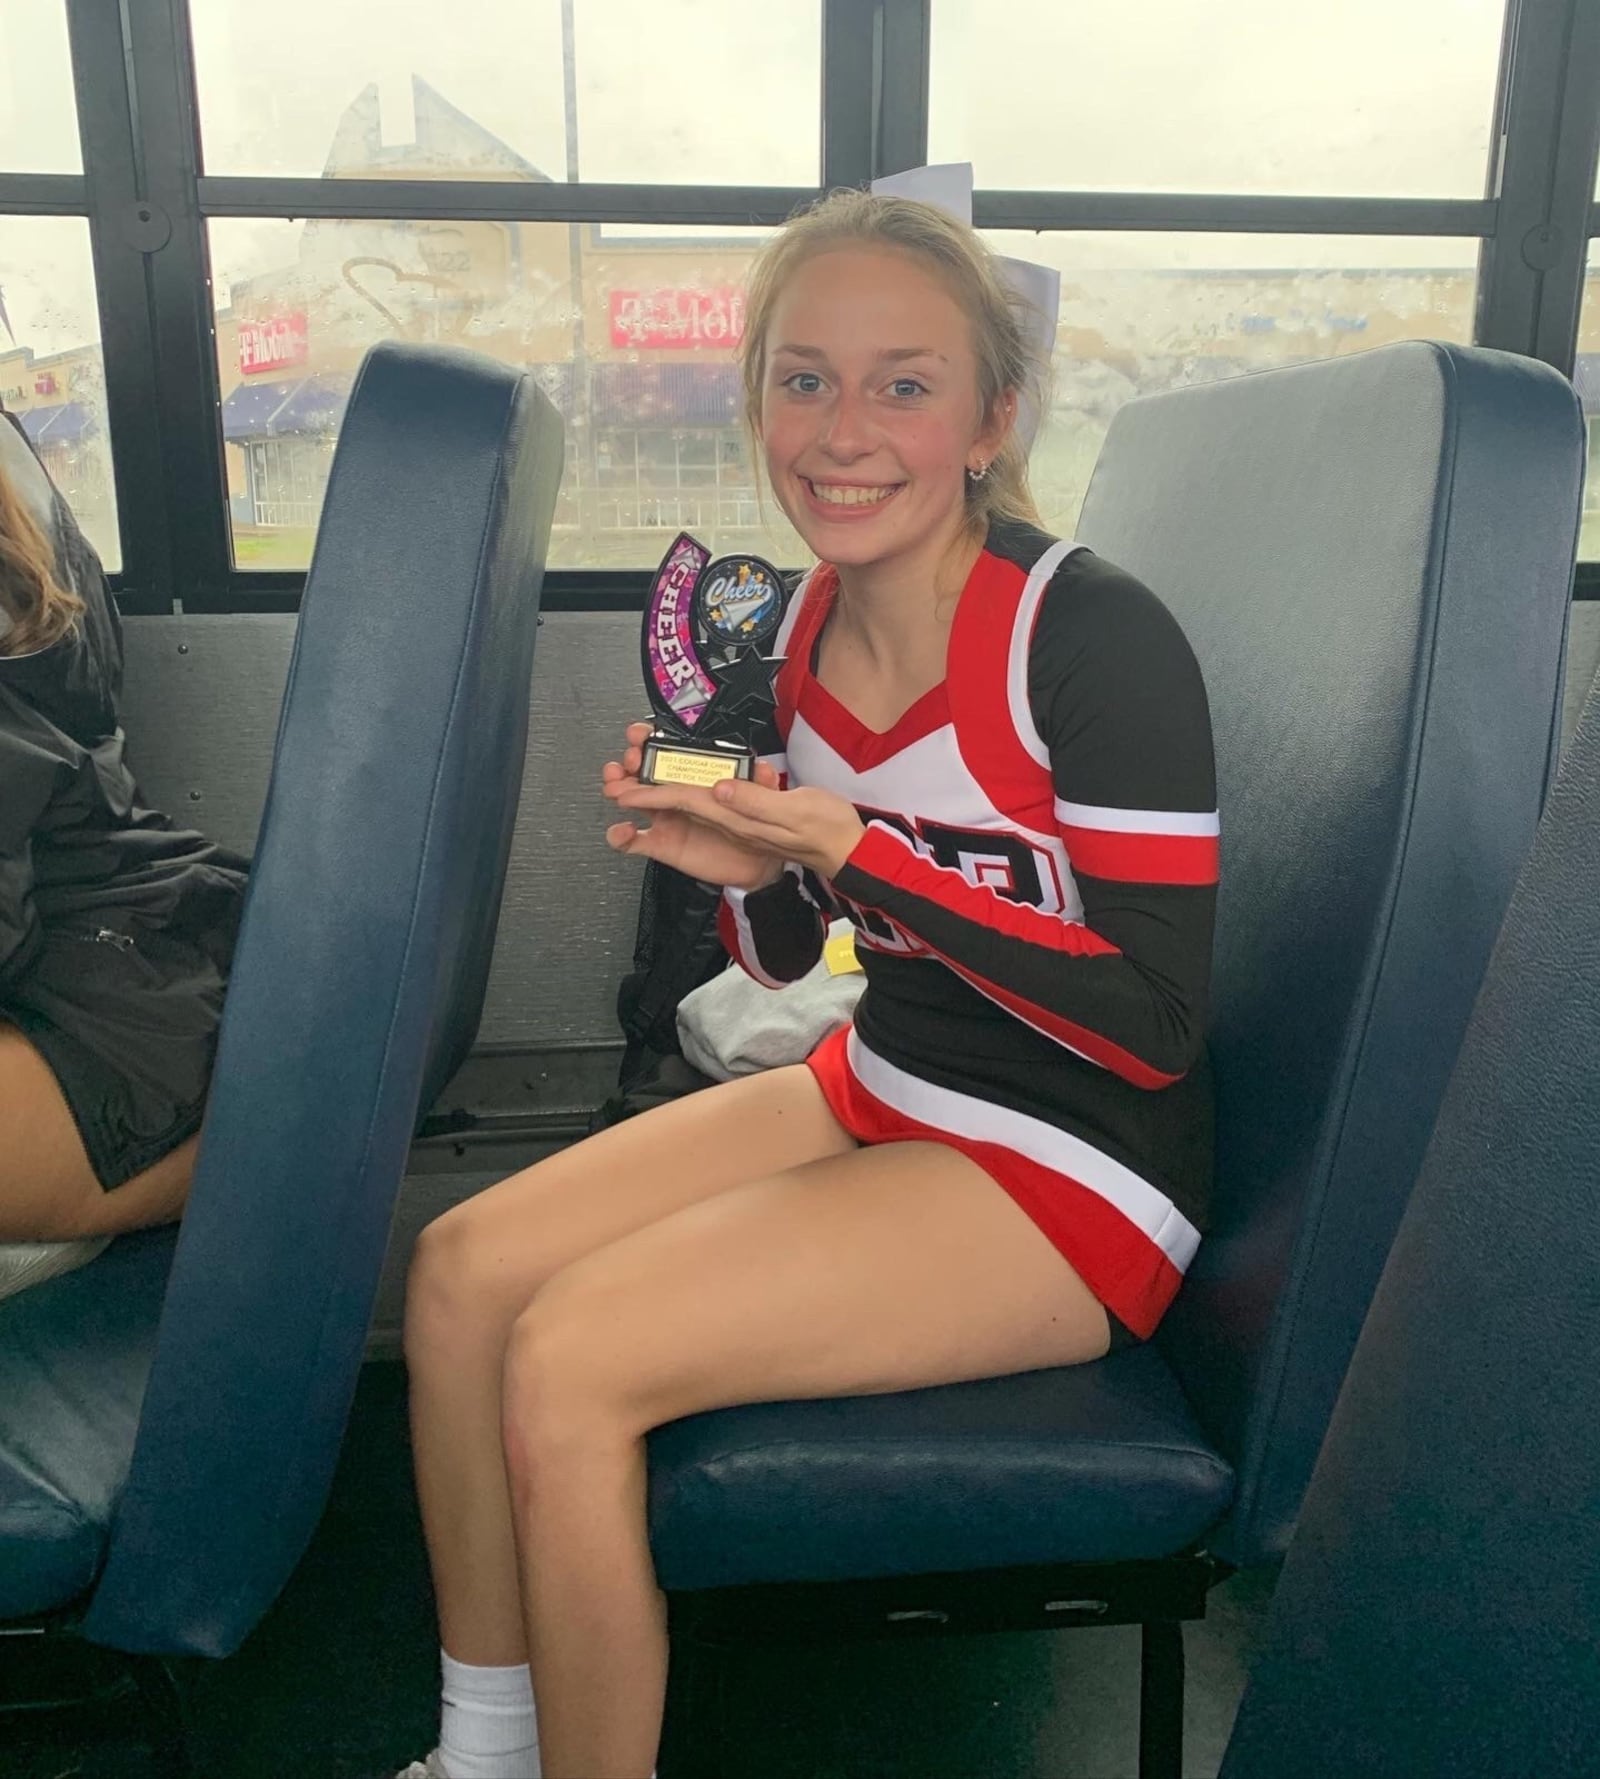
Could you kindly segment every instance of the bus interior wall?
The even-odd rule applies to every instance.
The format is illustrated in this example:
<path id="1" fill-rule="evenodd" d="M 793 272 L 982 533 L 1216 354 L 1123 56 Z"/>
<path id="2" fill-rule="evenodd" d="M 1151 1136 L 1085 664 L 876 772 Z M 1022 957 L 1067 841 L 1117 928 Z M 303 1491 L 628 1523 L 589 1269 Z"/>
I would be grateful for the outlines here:
<path id="1" fill-rule="evenodd" d="M 413 1151 L 400 1196 L 369 1343 L 370 1357 L 398 1354 L 405 1264 L 419 1228 L 455 1203 L 576 1136 L 613 1085 L 622 1045 L 613 1000 L 631 956 L 639 890 L 639 868 L 606 848 L 597 770 L 639 708 L 636 617 L 608 612 L 561 612 L 542 620 L 530 693 L 530 727 L 522 791 L 483 1018 L 473 1056 L 446 1089 Z M 259 822 L 296 620 L 287 613 L 128 618 L 124 715 L 143 789 L 156 805 L 188 818 L 227 845 L 249 851 Z M 1564 742 L 1600 663 L 1600 601 L 1573 604 L 1563 714 Z"/>

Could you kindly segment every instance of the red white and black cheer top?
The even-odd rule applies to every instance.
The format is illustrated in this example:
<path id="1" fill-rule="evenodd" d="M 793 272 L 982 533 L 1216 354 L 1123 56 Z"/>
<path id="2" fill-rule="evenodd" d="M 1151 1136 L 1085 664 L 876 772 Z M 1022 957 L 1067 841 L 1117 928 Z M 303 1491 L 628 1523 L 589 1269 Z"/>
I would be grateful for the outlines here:
<path id="1" fill-rule="evenodd" d="M 957 602 L 944 678 L 882 735 L 865 727 L 814 678 L 818 642 L 839 586 L 828 564 L 813 570 L 794 597 L 779 637 L 778 724 L 786 752 L 773 760 L 788 784 L 825 787 L 856 805 L 867 831 L 830 884 L 792 865 L 775 886 L 724 895 L 721 932 L 731 954 L 758 980 L 777 987 L 816 963 L 830 912 L 850 916 L 867 980 L 852 1026 L 822 1043 L 810 1062 L 836 1116 L 864 1142 L 923 1136 L 967 1151 L 1021 1204 L 1101 1300 L 1137 1334 L 1149 1335 L 1177 1288 L 1203 1230 L 1212 1166 L 1212 1096 L 1204 1040 L 1219 844 L 1209 712 L 1199 668 L 1177 622 L 1143 584 L 1084 548 L 1014 523 L 994 526 Z"/>

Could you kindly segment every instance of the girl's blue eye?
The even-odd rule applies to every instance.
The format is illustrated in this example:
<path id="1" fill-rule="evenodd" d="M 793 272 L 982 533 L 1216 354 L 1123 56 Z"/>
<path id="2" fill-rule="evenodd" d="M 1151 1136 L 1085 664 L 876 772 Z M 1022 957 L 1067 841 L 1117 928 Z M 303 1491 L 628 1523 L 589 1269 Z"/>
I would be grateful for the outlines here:
<path id="1" fill-rule="evenodd" d="M 910 399 L 925 393 L 925 387 L 916 379 L 909 377 L 902 377 L 894 380 L 891 386 L 892 393 L 897 397 Z"/>
<path id="2" fill-rule="evenodd" d="M 821 388 L 821 378 L 816 372 L 800 371 L 792 374 L 783 380 L 783 386 L 799 394 L 808 395 L 818 393 Z"/>

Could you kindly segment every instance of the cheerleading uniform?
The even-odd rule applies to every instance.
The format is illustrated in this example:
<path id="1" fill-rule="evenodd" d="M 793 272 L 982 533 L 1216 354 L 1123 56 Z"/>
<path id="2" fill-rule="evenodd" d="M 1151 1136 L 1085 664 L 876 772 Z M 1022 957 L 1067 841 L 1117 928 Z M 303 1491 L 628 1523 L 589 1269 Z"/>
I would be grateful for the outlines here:
<path id="1" fill-rule="evenodd" d="M 777 987 L 816 963 L 830 913 L 851 918 L 867 983 L 852 1024 L 827 1037 L 808 1060 L 836 1118 L 862 1142 L 931 1138 L 967 1153 L 1019 1202 L 1112 1314 L 1139 1336 L 1151 1334 L 1198 1246 L 1211 1182 L 1212 1099 L 1204 1036 L 1219 846 L 1209 714 L 1199 668 L 1175 619 L 1143 584 L 1080 546 L 1013 524 L 994 526 L 960 596 L 949 639 L 946 677 L 880 735 L 862 724 L 815 679 L 818 642 L 839 585 L 828 564 L 813 571 L 793 598 L 774 652 L 787 657 L 777 683 L 782 782 L 831 790 L 858 808 L 867 830 L 830 883 L 792 864 L 774 886 L 724 895 L 720 926 L 729 951 L 756 979 Z"/>

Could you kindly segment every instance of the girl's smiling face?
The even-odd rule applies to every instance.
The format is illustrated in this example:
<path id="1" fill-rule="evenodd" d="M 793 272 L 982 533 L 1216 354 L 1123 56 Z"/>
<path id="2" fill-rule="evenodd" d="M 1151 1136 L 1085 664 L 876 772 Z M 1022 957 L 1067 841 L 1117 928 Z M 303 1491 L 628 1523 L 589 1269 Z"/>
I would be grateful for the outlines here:
<path id="1" fill-rule="evenodd" d="M 775 498 L 818 557 L 845 569 L 930 564 L 959 538 L 966 524 L 965 471 L 988 463 L 1009 425 L 1009 416 L 983 416 L 969 320 L 942 280 L 916 258 L 896 250 L 854 245 L 819 253 L 801 263 L 776 299 L 768 332 L 760 433 Z"/>

